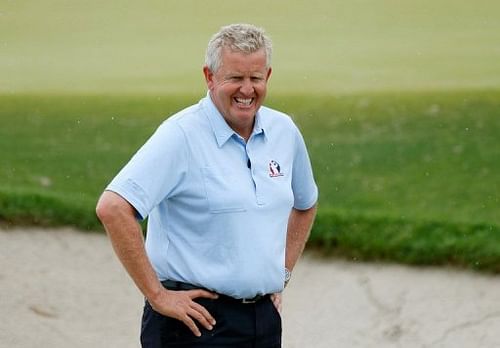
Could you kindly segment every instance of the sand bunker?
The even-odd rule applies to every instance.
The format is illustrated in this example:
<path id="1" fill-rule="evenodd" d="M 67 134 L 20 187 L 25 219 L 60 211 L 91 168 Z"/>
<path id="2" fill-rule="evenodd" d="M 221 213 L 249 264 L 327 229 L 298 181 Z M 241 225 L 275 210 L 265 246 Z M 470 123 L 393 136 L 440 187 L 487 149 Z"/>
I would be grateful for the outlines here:
<path id="1" fill-rule="evenodd" d="M 413 268 L 391 265 L 362 264 L 320 259 L 306 254 L 295 269 L 292 281 L 284 294 L 284 348 L 379 347 L 500 347 L 500 277 L 490 276 L 440 268 Z M 119 264 L 105 235 L 83 233 L 68 229 L 47 230 L 14 228 L 0 231 L 0 347 L 49 347 L 53 348 L 80 347 L 139 347 L 138 336 L 143 299 Z"/>

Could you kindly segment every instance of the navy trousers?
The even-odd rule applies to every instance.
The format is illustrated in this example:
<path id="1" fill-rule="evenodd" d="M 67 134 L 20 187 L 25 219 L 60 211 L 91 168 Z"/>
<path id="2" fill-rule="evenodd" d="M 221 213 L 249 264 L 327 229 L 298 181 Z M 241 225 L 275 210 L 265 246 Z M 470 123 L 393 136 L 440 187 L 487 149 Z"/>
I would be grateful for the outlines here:
<path id="1" fill-rule="evenodd" d="M 257 302 L 249 304 L 221 295 L 216 300 L 200 298 L 194 300 L 209 311 L 216 321 L 214 328 L 210 331 L 199 325 L 202 336 L 197 338 L 185 324 L 180 321 L 162 315 L 153 310 L 146 300 L 142 321 L 141 342 L 143 348 L 169 348 L 180 347 L 199 348 L 208 347 L 263 348 L 281 348 L 281 341 L 282 329 L 281 316 L 275 308 L 269 296 L 265 296 Z"/>

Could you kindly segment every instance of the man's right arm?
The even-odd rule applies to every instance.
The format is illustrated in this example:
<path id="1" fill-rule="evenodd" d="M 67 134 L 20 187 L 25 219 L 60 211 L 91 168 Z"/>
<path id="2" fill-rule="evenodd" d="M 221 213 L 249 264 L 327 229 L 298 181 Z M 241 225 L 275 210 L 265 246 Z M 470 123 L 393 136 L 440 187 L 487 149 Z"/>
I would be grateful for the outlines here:
<path id="1" fill-rule="evenodd" d="M 109 191 L 105 191 L 100 198 L 96 208 L 96 212 L 104 227 L 110 239 L 115 252 L 126 270 L 140 290 L 148 300 L 155 311 L 182 321 L 188 326 L 195 335 L 199 336 L 201 334 L 193 319 L 197 320 L 210 331 L 216 322 L 207 310 L 192 300 L 197 297 L 216 298 L 217 295 L 204 290 L 174 291 L 166 290 L 161 284 L 146 254 L 141 226 L 136 219 L 136 212 L 129 202 L 116 193 Z"/>

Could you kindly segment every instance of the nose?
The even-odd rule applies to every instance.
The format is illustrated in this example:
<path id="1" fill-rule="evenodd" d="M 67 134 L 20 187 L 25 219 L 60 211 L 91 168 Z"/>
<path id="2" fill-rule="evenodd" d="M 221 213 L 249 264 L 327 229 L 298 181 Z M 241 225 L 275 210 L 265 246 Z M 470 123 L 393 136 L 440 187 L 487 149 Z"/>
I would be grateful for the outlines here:
<path id="1" fill-rule="evenodd" d="M 252 95 L 254 92 L 254 87 L 252 81 L 250 80 L 252 79 L 247 78 L 243 79 L 242 84 L 240 88 L 240 92 L 245 95 Z"/>

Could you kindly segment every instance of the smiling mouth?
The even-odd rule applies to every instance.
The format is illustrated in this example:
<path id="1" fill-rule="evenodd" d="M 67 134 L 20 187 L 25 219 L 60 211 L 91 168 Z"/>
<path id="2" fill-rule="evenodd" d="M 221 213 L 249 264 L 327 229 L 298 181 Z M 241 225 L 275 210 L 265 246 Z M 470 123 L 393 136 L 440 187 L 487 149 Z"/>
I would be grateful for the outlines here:
<path id="1" fill-rule="evenodd" d="M 240 98 L 234 97 L 236 98 L 233 98 L 236 103 L 240 106 L 248 107 L 249 106 L 253 103 L 254 99 L 255 98 Z"/>

